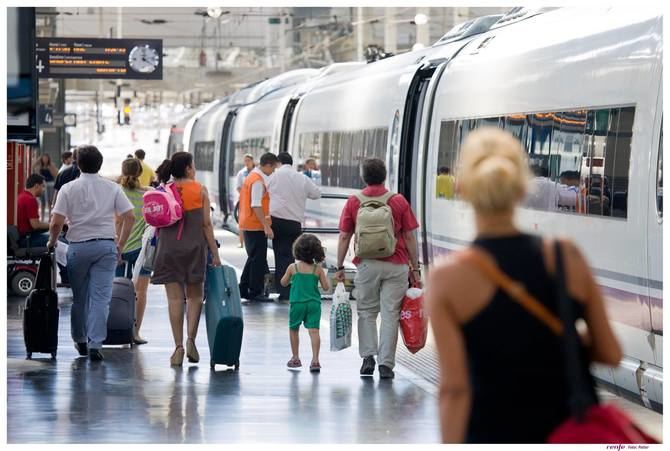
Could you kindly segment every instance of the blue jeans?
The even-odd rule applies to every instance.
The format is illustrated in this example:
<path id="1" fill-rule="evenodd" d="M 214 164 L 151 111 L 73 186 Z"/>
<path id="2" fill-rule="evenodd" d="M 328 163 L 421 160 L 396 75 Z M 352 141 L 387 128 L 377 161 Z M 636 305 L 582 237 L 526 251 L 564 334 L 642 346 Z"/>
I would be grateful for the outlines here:
<path id="1" fill-rule="evenodd" d="M 110 240 L 79 243 L 70 243 L 67 252 L 67 266 L 69 279 L 73 294 L 73 303 L 71 311 L 71 336 L 76 343 L 88 343 L 90 349 L 100 349 L 107 334 L 107 320 L 112 293 L 113 280 L 117 263 L 117 250 L 115 242 Z"/>

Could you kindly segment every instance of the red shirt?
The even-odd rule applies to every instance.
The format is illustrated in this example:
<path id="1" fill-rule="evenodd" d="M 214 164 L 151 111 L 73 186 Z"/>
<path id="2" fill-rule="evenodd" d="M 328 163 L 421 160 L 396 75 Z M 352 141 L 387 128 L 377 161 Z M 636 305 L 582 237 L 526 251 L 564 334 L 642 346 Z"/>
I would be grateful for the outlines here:
<path id="1" fill-rule="evenodd" d="M 413 231 L 419 227 L 418 222 L 409 204 L 402 194 L 396 194 L 389 199 L 388 203 L 391 208 L 394 221 L 394 226 L 397 242 L 395 253 L 389 257 L 378 259 L 396 264 L 409 264 L 409 256 L 404 237 L 404 232 Z M 360 203 L 356 196 L 350 196 L 346 203 L 340 218 L 339 227 L 340 231 L 346 233 L 355 233 L 356 218 Z M 373 197 L 381 196 L 388 191 L 383 185 L 371 185 L 361 191 L 364 196 Z M 357 256 L 352 262 L 357 265 L 360 261 Z"/>
<path id="2" fill-rule="evenodd" d="M 39 207 L 37 199 L 33 194 L 28 191 L 22 191 L 19 195 L 17 201 L 17 227 L 20 235 L 22 236 L 33 231 L 33 229 L 30 223 L 30 219 L 39 219 Z"/>

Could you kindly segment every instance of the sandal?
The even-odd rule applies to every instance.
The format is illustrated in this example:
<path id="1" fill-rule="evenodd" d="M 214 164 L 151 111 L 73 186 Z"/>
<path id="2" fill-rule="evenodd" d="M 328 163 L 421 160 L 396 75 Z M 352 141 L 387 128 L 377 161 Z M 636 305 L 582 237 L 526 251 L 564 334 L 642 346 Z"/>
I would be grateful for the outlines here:
<path id="1" fill-rule="evenodd" d="M 170 360 L 171 366 L 181 366 L 183 362 L 184 354 L 184 349 L 182 345 L 177 345 L 174 352 L 171 357 Z"/>
<path id="2" fill-rule="evenodd" d="M 309 368 L 310 372 L 320 372 L 321 367 L 320 363 L 312 363 Z"/>
<path id="3" fill-rule="evenodd" d="M 298 368 L 302 366 L 300 359 L 296 358 L 291 358 L 287 363 L 287 367 L 290 368 Z"/>

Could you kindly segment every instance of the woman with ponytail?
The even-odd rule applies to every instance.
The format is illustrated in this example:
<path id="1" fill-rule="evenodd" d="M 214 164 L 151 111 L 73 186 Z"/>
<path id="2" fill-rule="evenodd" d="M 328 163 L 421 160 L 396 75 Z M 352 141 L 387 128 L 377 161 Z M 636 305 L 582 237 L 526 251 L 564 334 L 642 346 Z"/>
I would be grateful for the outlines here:
<path id="1" fill-rule="evenodd" d="M 158 180 L 163 184 L 174 181 L 181 200 L 183 211 L 183 218 L 171 226 L 159 229 L 158 241 L 151 283 L 165 285 L 168 301 L 169 317 L 176 348 L 170 359 L 171 366 L 182 366 L 185 352 L 189 362 L 196 363 L 200 360 L 195 344 L 203 300 L 204 285 L 208 248 L 212 255 L 212 263 L 215 267 L 221 265 L 211 220 L 209 195 L 205 187 L 195 180 L 196 171 L 192 154 L 185 152 L 176 152 L 169 160 L 165 160 L 156 170 Z M 183 346 L 184 298 L 187 305 L 187 332 L 186 351 Z"/>
<path id="2" fill-rule="evenodd" d="M 147 225 L 144 220 L 142 212 L 144 193 L 149 189 L 140 185 L 139 177 L 142 172 L 142 166 L 140 160 L 133 158 L 128 158 L 122 162 L 122 175 L 119 181 L 123 191 L 132 204 L 135 221 L 129 237 L 122 252 L 122 263 L 117 268 L 116 277 L 126 277 L 132 279 L 133 269 L 136 264 L 142 248 L 142 238 Z M 140 268 L 139 275 L 134 284 L 137 297 L 136 304 L 136 323 L 134 337 L 134 344 L 144 344 L 148 342 L 140 336 L 139 332 L 145 311 L 150 272 Z M 121 225 L 117 217 L 117 227 Z"/>
<path id="3" fill-rule="evenodd" d="M 457 184 L 462 199 L 470 203 L 474 211 L 476 232 L 474 242 L 462 251 L 452 252 L 446 260 L 436 263 L 430 272 L 426 297 L 437 348 L 441 374 L 439 402 L 443 442 L 496 443 L 545 443 L 553 430 L 569 417 L 571 413 L 562 342 L 559 298 L 572 305 L 574 317 L 584 319 L 586 327 L 581 334 L 583 346 L 579 350 L 580 370 L 587 385 L 589 402 L 598 402 L 588 368 L 589 362 L 600 362 L 615 366 L 623 354 L 607 320 L 602 296 L 585 259 L 570 240 L 550 240 L 523 232 L 514 223 L 515 208 L 525 198 L 530 175 L 526 154 L 520 142 L 509 133 L 496 128 L 483 128 L 468 135 L 462 145 Z M 556 274 L 559 267 L 564 268 L 564 284 Z M 558 266 L 555 255 L 562 255 L 563 265 Z M 565 287 L 565 296 L 558 296 L 558 287 Z"/>

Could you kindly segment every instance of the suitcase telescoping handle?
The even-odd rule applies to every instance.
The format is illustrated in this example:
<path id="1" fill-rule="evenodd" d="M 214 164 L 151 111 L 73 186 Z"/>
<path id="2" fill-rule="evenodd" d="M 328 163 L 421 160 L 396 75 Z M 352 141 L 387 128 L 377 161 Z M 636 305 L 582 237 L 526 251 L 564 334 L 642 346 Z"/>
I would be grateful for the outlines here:
<path id="1" fill-rule="evenodd" d="M 49 248 L 46 253 L 45 256 L 49 258 L 50 262 L 50 281 L 49 285 L 52 291 L 56 291 L 57 283 L 57 266 L 56 259 L 55 248 Z M 38 270 L 39 273 L 39 267 Z"/>

